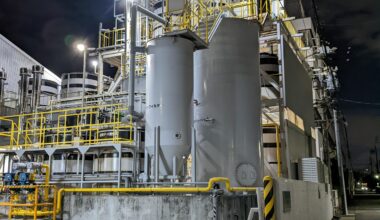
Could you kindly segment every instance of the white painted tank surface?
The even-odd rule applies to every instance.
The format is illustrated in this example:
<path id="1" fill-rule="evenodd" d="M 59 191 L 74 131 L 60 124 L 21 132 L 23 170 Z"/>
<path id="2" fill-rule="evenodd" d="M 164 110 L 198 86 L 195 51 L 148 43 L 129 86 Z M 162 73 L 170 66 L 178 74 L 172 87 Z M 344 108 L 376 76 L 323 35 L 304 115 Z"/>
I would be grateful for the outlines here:
<path id="1" fill-rule="evenodd" d="M 106 153 L 103 153 L 94 159 L 93 168 L 96 173 L 111 173 L 118 172 L 118 155 L 120 155 L 116 152 L 110 152 Z M 123 152 L 121 156 L 121 172 L 132 172 L 133 170 L 133 154 L 129 152 Z M 139 158 L 137 159 L 136 166 L 142 173 L 143 169 L 144 154 L 139 154 Z"/>
<path id="2" fill-rule="evenodd" d="M 74 72 L 70 73 L 63 73 L 61 77 L 62 78 L 61 91 L 61 97 L 64 98 L 77 97 L 82 96 L 83 92 L 83 73 L 81 72 Z M 87 95 L 90 94 L 95 94 L 97 91 L 97 85 L 98 77 L 96 74 L 90 73 L 86 73 L 85 86 L 85 92 Z"/>
<path id="3" fill-rule="evenodd" d="M 146 132 L 145 143 L 151 156 L 154 154 L 154 128 L 160 125 L 160 145 L 161 149 L 159 171 L 162 176 L 173 174 L 173 158 L 176 157 L 176 174 L 181 175 L 184 161 L 183 157 L 189 155 L 191 146 L 192 108 L 193 76 L 193 56 L 194 44 L 189 40 L 179 37 L 161 37 L 148 42 L 147 51 L 147 83 Z"/>
<path id="4" fill-rule="evenodd" d="M 51 170 L 52 174 L 76 174 L 81 172 L 82 162 L 82 156 L 79 156 L 79 163 L 78 160 L 78 154 L 54 154 L 52 157 L 52 168 Z M 84 167 L 84 172 L 87 173 L 92 173 L 93 163 L 93 156 L 91 155 L 87 155 L 85 156 Z M 48 163 L 48 159 L 49 158 L 45 157 L 45 163 Z M 79 171 L 78 169 L 79 166 Z"/>
<path id="5" fill-rule="evenodd" d="M 262 165 L 260 145 L 261 139 L 261 108 L 259 62 L 259 25 L 252 21 L 237 19 L 224 18 L 218 28 L 209 45 L 209 49 L 202 50 L 195 52 L 194 67 L 194 97 L 195 101 L 194 114 L 194 125 L 196 132 L 197 149 L 196 154 L 196 181 L 207 181 L 213 177 L 229 177 L 233 186 L 256 186 L 262 183 Z"/>
<path id="6" fill-rule="evenodd" d="M 52 80 L 44 79 L 42 79 L 41 83 L 41 87 L 40 106 L 47 106 L 49 103 L 49 101 L 57 99 L 59 92 L 58 83 Z M 30 95 L 32 94 L 33 80 L 32 78 L 29 78 L 28 89 L 28 94 Z"/>

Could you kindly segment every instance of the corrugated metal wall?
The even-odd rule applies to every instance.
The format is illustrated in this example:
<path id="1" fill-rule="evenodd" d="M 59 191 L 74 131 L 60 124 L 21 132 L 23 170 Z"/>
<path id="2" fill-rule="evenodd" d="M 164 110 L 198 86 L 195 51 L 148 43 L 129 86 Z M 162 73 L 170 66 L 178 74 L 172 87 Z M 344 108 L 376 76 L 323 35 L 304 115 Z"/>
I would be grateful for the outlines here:
<path id="1" fill-rule="evenodd" d="M 19 69 L 22 67 L 26 67 L 29 69 L 34 65 L 42 65 L 35 60 L 15 45 L 3 36 L 0 33 L 0 68 L 4 68 L 8 75 L 6 82 L 5 91 L 9 91 L 16 92 L 18 91 L 18 82 L 20 77 L 19 74 Z M 45 68 L 44 79 L 49 79 L 57 82 L 60 86 L 61 82 L 60 78 L 49 70 Z"/>

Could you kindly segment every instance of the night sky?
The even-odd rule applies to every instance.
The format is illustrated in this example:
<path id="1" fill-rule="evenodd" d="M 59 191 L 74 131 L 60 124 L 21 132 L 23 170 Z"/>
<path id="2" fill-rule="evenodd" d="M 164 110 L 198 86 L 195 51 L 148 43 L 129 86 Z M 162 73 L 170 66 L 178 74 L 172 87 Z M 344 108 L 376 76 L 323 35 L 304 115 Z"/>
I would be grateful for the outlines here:
<path id="1" fill-rule="evenodd" d="M 380 28 L 380 17 L 379 13 L 380 7 L 380 1 L 370 0 L 315 0 L 317 7 L 317 11 L 320 18 L 321 30 L 323 37 L 334 46 L 338 47 L 337 53 L 333 58 L 333 62 L 337 65 L 339 69 L 338 73 L 341 86 L 340 97 L 340 104 L 348 124 L 348 132 L 353 166 L 362 168 L 367 167 L 369 163 L 369 149 L 374 147 L 375 143 L 375 137 L 380 135 Z M 310 3 L 311 0 L 304 1 L 307 14 L 315 16 Z M 380 142 L 376 145 L 380 148 Z"/>
<path id="2" fill-rule="evenodd" d="M 342 101 L 340 103 L 348 123 L 349 142 L 355 167 L 366 167 L 368 163 L 369 149 L 374 146 L 375 136 L 380 136 L 380 19 L 380 1 L 370 0 L 315 0 L 319 14 L 322 34 L 325 39 L 338 48 L 337 53 L 332 61 L 339 67 L 339 77 L 341 85 L 340 97 Z M 113 20 L 113 0 L 1 0 L 0 7 L 0 33 L 9 39 L 45 66 L 57 74 L 74 71 L 81 71 L 82 57 L 73 46 L 75 41 L 87 40 L 89 47 L 95 47 L 97 43 L 97 37 L 99 22 L 103 22 L 111 28 Z M 315 16 L 310 0 L 304 0 L 304 4 L 307 15 Z"/>

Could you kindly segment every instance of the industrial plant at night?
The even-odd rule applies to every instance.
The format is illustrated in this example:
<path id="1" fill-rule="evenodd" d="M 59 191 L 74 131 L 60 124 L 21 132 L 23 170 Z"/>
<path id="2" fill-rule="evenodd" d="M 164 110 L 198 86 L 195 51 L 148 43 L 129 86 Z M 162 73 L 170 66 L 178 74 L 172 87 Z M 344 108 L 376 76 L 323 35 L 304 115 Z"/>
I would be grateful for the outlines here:
<path id="1" fill-rule="evenodd" d="M 210 1 L 196 0 L 114 0 L 113 6 L 103 2 L 105 8 L 113 7 L 113 23 L 99 23 L 96 45 L 84 40 L 73 45 L 84 68 L 69 72 L 52 72 L 5 37 L 0 34 L 0 173 L 1 177 L 0 208 L 0 219 L 58 219 L 167 220 L 171 219 L 184 220 L 332 220 L 349 215 L 348 202 L 354 194 L 355 182 L 344 132 L 346 124 L 337 100 L 339 88 L 338 68 L 326 61 L 337 49 L 322 40 L 315 18 L 306 16 L 301 1 L 275 0 Z"/>

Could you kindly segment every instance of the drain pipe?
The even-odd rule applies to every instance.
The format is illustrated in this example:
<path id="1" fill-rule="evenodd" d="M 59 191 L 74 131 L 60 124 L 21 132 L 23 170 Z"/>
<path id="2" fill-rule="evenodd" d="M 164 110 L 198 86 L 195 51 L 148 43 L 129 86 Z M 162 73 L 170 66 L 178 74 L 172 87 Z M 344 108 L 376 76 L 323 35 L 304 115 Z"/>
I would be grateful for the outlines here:
<path id="1" fill-rule="evenodd" d="M 132 115 L 134 114 L 134 110 L 135 78 L 135 57 L 137 52 L 144 53 L 146 48 L 142 47 L 138 47 L 136 44 L 136 35 L 137 15 L 137 11 L 165 25 L 169 22 L 165 19 L 142 7 L 138 5 L 133 4 L 130 9 L 130 14 L 131 18 L 130 25 L 130 39 L 129 62 L 129 73 L 128 92 L 129 96 L 128 101 L 128 106 L 129 114 Z M 127 57 L 127 47 L 125 46 L 125 53 L 125 57 Z M 125 45 L 127 44 L 127 33 L 125 36 Z M 127 19 L 127 9 L 124 17 Z M 127 31 L 128 22 L 125 22 L 126 28 Z M 124 69 L 126 73 L 126 68 L 124 68 Z M 126 7 L 128 7 L 128 2 Z"/>

